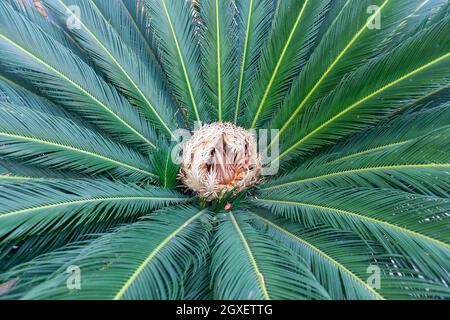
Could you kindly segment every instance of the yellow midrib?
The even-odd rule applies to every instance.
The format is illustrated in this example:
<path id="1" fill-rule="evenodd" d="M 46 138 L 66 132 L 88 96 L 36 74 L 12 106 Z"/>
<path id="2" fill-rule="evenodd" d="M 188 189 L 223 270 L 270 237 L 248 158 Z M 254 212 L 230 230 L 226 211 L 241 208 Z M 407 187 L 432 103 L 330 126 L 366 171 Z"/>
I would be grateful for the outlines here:
<path id="1" fill-rule="evenodd" d="M 188 199 L 186 198 L 179 198 L 159 197 L 137 196 L 129 196 L 127 197 L 107 197 L 87 198 L 80 200 L 70 200 L 51 204 L 22 209 L 4 213 L 0 213 L 0 220 L 4 218 L 20 214 L 28 213 L 36 211 L 44 210 L 59 207 L 64 207 L 64 206 L 80 204 L 96 202 L 107 201 L 117 201 L 140 200 L 149 200 L 172 201 L 180 201 Z"/>
<path id="2" fill-rule="evenodd" d="M 183 74 L 185 78 L 193 108 L 197 119 L 197 121 L 201 121 L 193 93 L 190 81 L 181 51 L 175 31 L 172 23 L 170 15 L 167 8 L 165 0 L 161 0 L 166 17 L 174 40 L 178 55 L 183 70 Z"/>
<path id="3" fill-rule="evenodd" d="M 216 0 L 215 8 L 216 22 L 216 35 L 217 57 L 217 70 L 218 92 L 218 119 L 220 123 L 222 120 L 222 87 L 221 80 L 222 82 L 221 75 L 221 63 L 220 30 L 219 9 L 219 0 Z"/>
<path id="4" fill-rule="evenodd" d="M 68 77 L 48 64 L 44 61 L 16 43 L 8 38 L 2 34 L 0 34 L 0 38 L 1 38 L 9 43 L 44 66 L 69 83 L 82 93 L 87 96 L 98 105 L 109 113 L 126 127 L 132 132 L 152 147 L 156 149 L 156 146 L 135 129 L 122 119 L 105 105 L 86 90 L 72 80 Z"/>
<path id="5" fill-rule="evenodd" d="M 73 18 L 77 20 L 80 24 L 86 31 L 103 50 L 110 58 L 113 62 L 120 70 L 125 76 L 132 85 L 137 91 L 139 95 L 143 98 L 145 102 L 150 108 L 162 125 L 168 131 L 169 135 L 173 138 L 175 137 L 170 129 L 165 122 L 161 117 L 152 104 L 127 72 L 117 60 L 94 34 L 76 15 L 73 15 Z M 103 15 L 94 2 L 92 3 L 98 12 L 103 18 L 105 22 L 109 24 L 112 29 L 114 29 L 109 22 Z M 71 11 L 69 9 L 62 0 L 58 0 L 61 5 L 69 12 Z"/>
<path id="6" fill-rule="evenodd" d="M 290 205 L 307 207 L 315 209 L 324 210 L 335 212 L 344 215 L 355 217 L 359 219 L 368 221 L 375 224 L 382 225 L 391 229 L 397 230 L 407 234 L 410 234 L 428 241 L 444 247 L 450 249 L 450 244 L 445 243 L 441 241 L 428 236 L 409 229 L 392 224 L 388 222 L 370 217 L 357 213 L 345 210 L 313 204 L 296 201 L 279 200 L 265 199 L 260 198 L 255 201 L 284 204 Z"/>
<path id="7" fill-rule="evenodd" d="M 378 89 L 369 95 L 359 100 L 345 109 L 334 116 L 312 131 L 307 135 L 290 147 L 280 155 L 276 158 L 278 160 L 286 156 L 291 151 L 296 148 L 307 140 L 316 133 L 334 121 L 360 105 L 375 96 L 395 85 L 404 80 L 408 78 L 449 57 L 450 57 L 450 52 L 445 54 L 408 73 L 384 86 Z"/>
<path id="8" fill-rule="evenodd" d="M 140 38 L 146 49 L 146 51 L 151 57 L 151 58 L 155 60 L 156 58 L 154 53 L 150 47 L 146 39 L 142 33 L 141 34 L 140 28 L 132 16 L 128 9 L 125 5 L 123 1 L 118 1 L 118 3 L 122 6 L 124 11 L 125 11 L 131 22 L 135 27 L 135 28 L 137 31 Z"/>
<path id="9" fill-rule="evenodd" d="M 305 1 L 299 13 L 292 29 L 291 30 L 287 40 L 280 56 L 272 73 L 268 86 L 267 86 L 254 118 L 252 122 L 251 129 L 255 127 L 258 119 L 269 93 L 277 74 L 285 55 L 295 33 L 299 23 L 303 15 L 309 0 L 305 0 Z"/>
<path id="10" fill-rule="evenodd" d="M 333 264 L 339 269 L 340 269 L 346 273 L 351 277 L 357 281 L 360 285 L 366 289 L 380 300 L 384 300 L 384 297 L 377 293 L 373 288 L 366 284 L 366 282 L 361 279 L 347 268 L 336 260 L 327 254 L 317 247 L 313 245 L 309 242 L 303 239 L 281 227 L 274 223 L 256 214 L 253 214 L 259 219 L 260 219 L 267 224 L 278 230 L 287 236 L 292 238 L 298 241 L 318 254 L 328 260 Z"/>
<path id="11" fill-rule="evenodd" d="M 0 174 L 0 180 L 24 180 L 22 181 L 30 180 L 43 181 L 47 181 L 52 178 L 48 178 L 32 177 L 24 176 L 10 175 Z"/>
<path id="12" fill-rule="evenodd" d="M 270 298 L 267 289 L 265 285 L 264 277 L 260 271 L 255 258 L 254 257 L 250 247 L 236 220 L 232 212 L 230 210 L 229 214 L 232 222 L 236 230 L 237 231 L 242 242 L 256 274 L 256 278 L 258 282 L 260 288 L 263 294 L 265 300 L 270 300 Z"/>
<path id="13" fill-rule="evenodd" d="M 127 164 L 92 152 L 61 144 L 40 139 L 19 135 L 4 132 L 0 132 L 0 136 L 10 137 L 13 138 L 25 140 L 38 143 L 43 144 L 54 146 L 59 148 L 68 150 L 84 154 L 104 160 L 115 164 L 119 166 L 124 167 L 133 171 L 135 171 L 151 176 L 156 177 L 156 175 L 152 173 Z"/>
<path id="14" fill-rule="evenodd" d="M 356 173 L 384 170 L 406 169 L 429 168 L 450 168 L 450 164 L 435 164 L 415 164 L 401 165 L 379 166 L 371 167 L 355 169 L 344 170 L 339 172 L 335 172 L 319 176 L 297 180 L 285 183 L 282 184 L 261 189 L 261 191 L 267 191 L 281 188 L 313 181 L 318 181 L 326 179 L 331 177 Z"/>
<path id="15" fill-rule="evenodd" d="M 120 300 L 129 288 L 139 275 L 157 254 L 161 251 L 163 247 L 175 237 L 188 225 L 200 216 L 204 214 L 205 210 L 202 210 L 190 218 L 179 227 L 167 237 L 155 248 L 154 248 L 123 285 L 113 299 L 116 300 Z"/>
<path id="16" fill-rule="evenodd" d="M 249 15 L 247 19 L 246 28 L 245 38 L 244 43 L 243 54 L 241 63 L 239 80 L 237 96 L 236 101 L 235 111 L 234 122 L 235 126 L 237 124 L 237 120 L 240 101 L 243 82 L 244 75 L 244 71 L 246 66 L 247 58 L 247 54 L 249 35 L 250 28 L 253 12 L 253 0 L 250 0 L 249 5 Z"/>
<path id="17" fill-rule="evenodd" d="M 377 152 L 386 149 L 405 144 L 413 140 L 414 139 L 406 139 L 408 140 L 400 141 L 395 143 L 391 143 L 367 149 L 362 151 L 349 154 L 349 155 L 338 158 L 326 163 L 329 164 L 339 162 L 346 160 L 363 155 L 374 152 Z"/>
<path id="18" fill-rule="evenodd" d="M 379 7 L 375 13 L 371 16 L 369 18 L 362 28 L 358 31 L 346 46 L 339 54 L 329 66 L 305 97 L 293 113 L 278 132 L 274 138 L 275 139 L 279 137 L 287 128 L 293 120 L 305 105 L 309 99 L 332 70 L 334 67 L 352 46 L 357 40 L 372 21 L 377 15 L 381 13 L 381 11 L 388 2 L 390 0 L 385 0 L 383 4 Z M 273 143 L 272 141 L 266 149 L 270 148 Z"/>

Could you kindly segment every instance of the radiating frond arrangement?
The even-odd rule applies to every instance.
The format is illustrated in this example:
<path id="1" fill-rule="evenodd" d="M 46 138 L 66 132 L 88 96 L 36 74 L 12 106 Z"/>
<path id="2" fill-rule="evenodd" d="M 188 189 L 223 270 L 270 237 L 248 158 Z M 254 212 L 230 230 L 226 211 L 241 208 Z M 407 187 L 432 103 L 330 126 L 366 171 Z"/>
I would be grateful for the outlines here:
<path id="1" fill-rule="evenodd" d="M 450 3 L 445 0 L 116 0 L 4 0 L 0 2 L 0 299 L 339 299 L 450 299 Z M 279 164 L 278 173 L 264 176 L 264 166 L 242 189 L 233 184 L 252 169 L 246 161 L 260 156 L 251 152 L 257 139 L 233 136 L 237 132 L 253 133 L 261 129 L 277 129 L 265 146 L 258 145 L 261 156 L 279 144 L 271 159 Z M 183 167 L 175 161 L 180 141 L 180 130 L 199 133 L 192 156 L 197 166 L 189 166 L 189 154 L 183 154 Z M 245 129 L 218 139 L 221 145 L 235 147 L 232 152 L 209 146 L 222 122 Z M 202 159 L 224 158 L 233 153 L 230 166 L 212 166 Z M 210 200 L 185 183 L 187 169 L 191 184 L 198 184 L 204 194 L 217 194 Z M 206 136 L 199 126 L 214 123 Z M 216 179 L 228 192 L 214 189 Z M 79 286 L 68 286 L 74 275 Z M 74 266 L 80 271 L 75 275 L 70 272 Z"/>

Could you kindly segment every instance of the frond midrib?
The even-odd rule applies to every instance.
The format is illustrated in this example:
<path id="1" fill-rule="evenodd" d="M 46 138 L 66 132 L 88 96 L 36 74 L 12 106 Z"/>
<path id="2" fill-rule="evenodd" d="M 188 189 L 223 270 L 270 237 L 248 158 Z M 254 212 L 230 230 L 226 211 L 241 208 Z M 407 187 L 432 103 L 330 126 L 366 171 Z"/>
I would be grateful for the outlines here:
<path id="1" fill-rule="evenodd" d="M 9 180 L 28 181 L 50 181 L 55 180 L 58 178 L 39 177 L 27 176 L 17 175 L 9 173 L 5 174 L 0 174 L 0 181 L 3 180 Z"/>
<path id="2" fill-rule="evenodd" d="M 138 267 L 131 275 L 114 297 L 113 300 L 120 300 L 139 275 L 152 260 L 162 249 L 188 225 L 205 213 L 206 209 L 200 211 L 186 221 L 173 232 L 162 241 L 157 247 L 153 249 Z"/>
<path id="3" fill-rule="evenodd" d="M 17 43 L 3 35 L 4 34 L 0 34 L 0 38 L 6 41 L 45 67 L 69 83 L 78 90 L 88 97 L 103 109 L 109 113 L 127 128 L 141 140 L 152 147 L 152 148 L 156 148 L 156 145 L 149 140 L 109 108 L 90 93 L 64 74 L 24 48 Z"/>
<path id="4" fill-rule="evenodd" d="M 276 159 L 280 160 L 293 150 L 302 144 L 311 137 L 334 121 L 378 94 L 379 94 L 402 81 L 426 69 L 431 66 L 444 60 L 450 56 L 450 52 L 449 52 L 413 70 L 389 83 L 363 98 L 354 103 L 337 114 L 316 128 L 304 137 L 295 143 L 280 155 Z M 281 129 L 278 134 L 280 136 Z"/>
<path id="5" fill-rule="evenodd" d="M 163 125 L 164 129 L 168 131 L 169 135 L 174 138 L 175 137 L 169 127 L 161 117 L 152 104 L 145 95 L 128 73 L 112 54 L 109 51 L 105 46 L 95 35 L 83 22 L 77 15 L 73 15 L 73 18 L 77 20 L 95 41 L 112 60 L 115 64 L 125 76 L 132 85 L 137 91 L 139 95 L 143 98 L 145 103 L 149 106 L 151 110 L 155 115 L 160 123 Z M 111 25 L 108 19 L 107 20 L 97 6 L 96 2 L 91 2 L 94 7 L 103 18 L 106 23 L 113 29 L 115 29 Z M 69 13 L 70 11 L 69 9 L 62 0 L 57 0 Z"/>
<path id="6" fill-rule="evenodd" d="M 179 43 L 172 22 L 170 15 L 167 8 L 165 0 L 161 0 L 163 7 L 172 35 L 177 51 L 178 57 L 180 61 L 183 70 L 183 74 L 185 78 L 189 93 L 190 97 L 194 110 L 197 121 L 201 121 L 198 110 L 196 102 L 194 96 L 190 80 L 186 67 Z"/>
<path id="7" fill-rule="evenodd" d="M 346 46 L 333 61 L 308 93 L 295 110 L 292 114 L 280 129 L 277 133 L 275 138 L 272 141 L 278 137 L 284 132 L 297 115 L 302 109 L 310 98 L 332 70 L 334 67 L 341 59 L 363 33 L 367 28 L 367 27 L 373 20 L 381 12 L 384 7 L 390 0 L 385 0 L 381 6 L 372 14 L 362 28 L 357 32 Z M 272 142 L 271 142 L 267 148 L 267 149 L 272 146 Z"/>
<path id="8" fill-rule="evenodd" d="M 384 300 L 385 298 L 377 292 L 370 286 L 358 276 L 342 264 L 326 253 L 306 240 L 292 233 L 271 221 L 264 218 L 254 213 L 252 214 L 265 223 L 271 226 L 287 236 L 301 243 L 305 246 L 309 248 L 327 260 L 337 268 L 349 275 L 352 278 L 366 290 L 379 299 Z"/>
<path id="9" fill-rule="evenodd" d="M 263 294 L 265 300 L 270 300 L 270 297 L 264 281 L 264 278 L 262 274 L 259 269 L 258 265 L 250 247 L 232 212 L 230 210 L 229 215 L 233 224 L 238 234 L 245 249 L 250 260 L 254 270 L 256 274 L 255 275 L 258 282 L 260 288 Z"/>
<path id="10" fill-rule="evenodd" d="M 20 214 L 24 214 L 36 211 L 54 208 L 67 206 L 68 205 L 73 205 L 89 203 L 109 201 L 119 201 L 142 200 L 148 200 L 171 201 L 179 201 L 188 200 L 188 198 L 167 197 L 147 196 L 122 196 L 124 197 L 117 196 L 112 197 L 100 197 L 86 198 L 79 200 L 69 200 L 56 203 L 37 206 L 3 213 L 0 213 L 0 220 L 2 219 Z"/>
<path id="11" fill-rule="evenodd" d="M 300 21 L 303 15 L 309 0 L 305 0 L 305 2 L 302 7 L 298 15 L 293 27 L 291 30 L 288 38 L 277 62 L 273 72 L 272 73 L 269 83 L 264 92 L 264 94 L 251 125 L 251 129 L 255 127 L 260 114 L 267 98 L 269 94 L 271 88 L 285 55 L 288 48 L 296 31 Z"/>
<path id="12" fill-rule="evenodd" d="M 79 153 L 80 153 L 103 160 L 128 169 L 134 171 L 139 172 L 148 176 L 157 177 L 158 176 L 150 172 L 133 166 L 114 159 L 109 158 L 103 155 L 98 154 L 78 148 L 67 145 L 57 143 L 48 141 L 43 139 L 38 139 L 34 137 L 30 137 L 23 135 L 12 134 L 5 132 L 0 132 L 0 136 L 10 137 L 13 138 L 25 140 L 32 142 L 49 145 Z"/>
<path id="13" fill-rule="evenodd" d="M 219 7 L 219 0 L 215 0 L 215 9 L 216 31 L 216 36 L 217 58 L 217 70 L 218 92 L 218 119 L 220 123 L 222 120 L 222 92 L 221 61 L 221 53 L 220 32 L 220 28 Z"/>
<path id="14" fill-rule="evenodd" d="M 367 172 L 385 170 L 397 170 L 425 168 L 450 168 L 450 163 L 440 164 L 432 163 L 427 164 L 410 164 L 400 165 L 378 166 L 374 166 L 362 168 L 345 170 L 326 174 L 309 178 L 301 179 L 272 186 L 267 187 L 260 190 L 263 191 L 268 191 L 289 186 L 298 185 L 303 183 L 324 180 L 330 177 L 334 177 L 336 176 Z"/>
<path id="15" fill-rule="evenodd" d="M 364 220 L 374 224 L 379 225 L 408 234 L 420 239 L 425 240 L 448 249 L 450 249 L 450 245 L 442 241 L 409 229 L 405 227 L 398 226 L 388 222 L 374 218 L 363 215 L 359 213 L 320 205 L 298 201 L 278 200 L 259 198 L 256 200 L 259 201 L 269 203 L 274 203 L 290 205 L 299 206 L 310 208 L 335 212 L 342 215 L 355 217 L 361 220 Z"/>
<path id="16" fill-rule="evenodd" d="M 392 143 L 389 143 L 370 148 L 360 151 L 351 153 L 345 156 L 339 157 L 329 162 L 326 164 L 330 164 L 339 162 L 357 157 L 371 153 L 376 152 L 394 147 L 400 146 L 412 141 L 416 139 L 414 138 L 410 138 L 412 139 L 405 139 L 405 140 Z"/>
<path id="17" fill-rule="evenodd" d="M 167 186 L 167 173 L 169 161 L 170 155 L 170 151 L 167 152 L 167 153 L 164 174 L 164 188 L 168 187 Z"/>

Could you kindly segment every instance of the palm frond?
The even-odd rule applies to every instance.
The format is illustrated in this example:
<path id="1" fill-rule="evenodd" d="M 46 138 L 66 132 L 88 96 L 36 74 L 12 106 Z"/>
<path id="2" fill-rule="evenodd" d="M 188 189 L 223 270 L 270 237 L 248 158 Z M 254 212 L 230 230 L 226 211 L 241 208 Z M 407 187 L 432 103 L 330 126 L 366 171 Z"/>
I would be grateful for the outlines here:
<path id="1" fill-rule="evenodd" d="M 364 271 L 374 260 L 373 256 L 377 253 L 376 249 L 356 237 L 349 232 L 343 232 L 327 227 L 308 228 L 282 218 L 273 217 L 266 213 L 257 212 L 255 219 L 256 227 L 268 233 L 280 242 L 298 252 L 305 260 L 315 275 L 328 291 L 333 299 L 381 299 L 385 298 L 366 283 Z M 340 274 L 337 278 L 335 273 Z"/>
<path id="2" fill-rule="evenodd" d="M 448 212 L 450 205 L 450 201 L 447 199 L 418 195 L 390 189 L 360 188 L 329 188 L 323 187 L 301 191 L 294 189 L 272 193 L 263 193 L 257 196 L 253 203 L 270 208 L 275 214 L 291 218 L 311 227 L 321 224 L 328 224 L 338 229 L 349 230 L 368 240 L 375 239 L 383 245 L 388 252 L 400 254 L 407 257 L 409 261 L 415 268 L 436 281 L 441 282 L 448 278 L 450 247 L 448 240 Z"/>
<path id="3" fill-rule="evenodd" d="M 319 1 L 304 0 L 300 1 L 280 1 L 274 20 L 268 45 L 261 55 L 260 70 L 252 94 L 252 98 L 249 102 L 247 116 L 248 121 L 247 126 L 254 128 L 269 119 L 280 104 L 291 86 L 293 80 L 303 68 L 313 47 L 316 43 L 321 24 L 329 9 L 330 1 Z"/>
<path id="4" fill-rule="evenodd" d="M 237 35 L 237 55 L 239 70 L 234 114 L 233 121 L 236 126 L 238 123 L 238 117 L 245 114 L 245 111 L 248 107 L 257 73 L 259 69 L 259 58 L 268 39 L 272 22 L 274 9 L 274 1 L 270 0 L 248 1 L 247 0 L 236 1 L 238 30 Z M 239 123 L 244 122 L 240 120 Z"/>
<path id="5" fill-rule="evenodd" d="M 199 210 L 194 207 L 174 207 L 144 217 L 141 221 L 121 227 L 90 242 L 82 243 L 51 254 L 45 255 L 17 269 L 16 274 L 23 275 L 10 295 L 19 295 L 22 288 L 33 284 L 33 288 L 21 296 L 27 299 L 45 298 L 90 299 L 175 299 L 183 296 L 183 288 L 179 285 L 184 273 L 192 266 L 199 268 L 203 265 L 208 247 L 209 233 L 211 229 L 210 216 L 206 210 Z M 76 292 L 67 289 L 65 271 L 69 265 L 78 265 L 83 272 L 81 285 L 83 289 Z M 34 285 L 37 281 L 36 277 L 25 277 L 37 269 L 42 275 L 38 278 L 43 282 L 39 285 Z"/>
<path id="6" fill-rule="evenodd" d="M 328 153 L 333 154 L 331 161 L 333 163 L 344 161 L 362 156 L 369 153 L 379 152 L 401 144 L 406 144 L 437 131 L 450 123 L 450 102 L 441 104 L 429 103 L 421 105 L 394 116 L 372 128 L 356 134 L 348 138 L 352 141 L 351 145 L 349 139 L 335 145 Z"/>
<path id="7" fill-rule="evenodd" d="M 202 21 L 201 27 L 202 39 L 202 60 L 206 84 L 205 93 L 208 99 L 213 119 L 220 122 L 231 121 L 235 98 L 235 90 L 237 83 L 237 53 L 235 44 L 237 36 L 236 14 L 236 8 L 233 1 L 205 0 L 200 2 L 199 9 L 200 17 Z"/>
<path id="8" fill-rule="evenodd" d="M 0 214 L 0 238 L 2 244 L 8 241 L 54 230 L 67 230 L 85 224 L 116 219 L 120 217 L 131 217 L 141 214 L 145 214 L 154 209 L 160 208 L 169 204 L 175 204 L 190 201 L 187 197 L 178 193 L 151 186 L 140 187 L 132 184 L 128 184 L 101 179 L 97 180 L 75 179 L 56 180 L 43 182 L 39 181 L 0 181 L 2 210 Z"/>
<path id="9" fill-rule="evenodd" d="M 441 283 L 436 283 L 422 277 L 416 270 L 400 267 L 403 257 L 389 254 L 376 242 L 364 240 L 351 232 L 319 225 L 309 228 L 297 222 L 277 217 L 265 212 L 257 212 L 254 222 L 258 228 L 267 232 L 274 238 L 279 240 L 279 245 L 290 247 L 303 257 L 316 277 L 324 286 L 332 299 L 352 300 L 357 299 L 428 299 L 446 295 L 450 293 Z M 369 270 L 378 267 L 380 271 L 380 288 L 374 288 L 368 278 L 373 274 Z"/>
<path id="10" fill-rule="evenodd" d="M 112 25 L 116 26 L 115 30 L 119 35 L 122 41 L 124 41 L 130 49 L 134 51 L 141 60 L 151 60 L 153 66 L 159 77 L 159 81 L 165 85 L 167 84 L 167 78 L 161 67 L 160 58 L 156 55 L 157 51 L 153 35 L 150 31 L 148 18 L 145 14 L 143 0 L 113 0 L 112 9 L 108 4 L 109 2 L 94 0 L 97 5 Z M 117 10 L 116 6 L 120 7 L 120 10 Z"/>
<path id="11" fill-rule="evenodd" d="M 58 42 L 62 45 L 70 49 L 71 52 L 75 54 L 81 59 L 85 62 L 92 66 L 91 60 L 86 59 L 86 55 L 83 53 L 83 49 L 59 26 L 52 21 L 51 17 L 49 17 L 46 11 L 45 15 L 42 14 L 41 10 L 36 10 L 36 7 L 25 5 L 22 3 L 20 3 L 16 0 L 4 0 L 13 8 L 18 12 L 28 21 L 30 21 L 42 30 L 45 30 L 45 33 L 51 36 L 54 40 Z M 41 2 L 39 0 L 40 7 L 44 10 Z"/>
<path id="12" fill-rule="evenodd" d="M 28 181 L 26 180 L 45 181 L 54 179 L 77 178 L 88 178 L 88 176 L 77 172 L 65 171 L 30 165 L 27 165 L 20 161 L 16 160 L 7 160 L 1 157 L 0 158 L 0 181 L 5 180 Z"/>
<path id="13" fill-rule="evenodd" d="M 21 84 L 9 74 L 0 74 L 0 101 L 12 104 L 25 106 L 33 110 L 53 115 L 70 119 L 85 126 L 89 126 L 88 122 L 84 121 L 76 115 L 67 111 L 67 110 L 45 98 L 38 95 L 22 84 Z"/>
<path id="14" fill-rule="evenodd" d="M 0 0 L 0 299 L 446 299 L 450 299 L 450 101 L 450 2 L 446 0 L 37 0 Z M 271 159 L 279 165 L 279 175 L 265 177 L 261 167 L 270 149 Z M 259 150 L 254 150 L 256 129 L 279 129 L 266 147 L 263 130 L 259 132 Z M 224 126 L 230 130 L 211 153 L 206 147 Z M 70 273 L 80 267 L 81 290 L 70 289 Z M 174 153 L 182 146 L 185 165 L 181 170 Z M 188 165 L 194 157 L 200 159 L 198 167 Z M 187 144 L 187 131 L 196 133 Z"/>
<path id="15" fill-rule="evenodd" d="M 93 221 L 81 224 L 68 229 L 63 226 L 50 231 L 46 231 L 44 235 L 40 234 L 36 234 L 25 237 L 2 242 L 0 245 L 0 259 L 2 263 L 0 267 L 0 273 L 6 272 L 21 264 L 26 263 L 41 255 L 55 251 L 74 243 L 81 241 L 86 241 L 94 239 L 118 226 L 135 222 L 141 216 L 137 214 L 133 216 L 121 216 L 100 221 Z"/>
<path id="16" fill-rule="evenodd" d="M 102 80 L 94 70 L 75 54 L 56 40 L 42 28 L 18 13 L 5 2 L 0 3 L 2 14 L 0 18 L 0 62 L 4 68 L 13 72 L 20 70 L 21 77 L 29 79 L 45 94 L 89 119 L 100 126 L 106 131 L 121 137 L 125 142 L 137 144 L 143 148 L 155 147 L 156 137 L 139 113 L 112 87 Z"/>
<path id="17" fill-rule="evenodd" d="M 433 120 L 433 114 L 429 114 L 430 126 L 436 125 L 437 129 L 419 137 L 396 142 L 394 134 L 401 133 L 401 126 L 403 121 L 398 121 L 391 131 L 390 127 L 386 130 L 381 126 L 369 131 L 366 137 L 359 138 L 363 147 L 364 141 L 373 147 L 361 152 L 357 145 L 349 150 L 359 150 L 349 156 L 346 152 L 346 148 L 340 147 L 306 162 L 293 171 L 269 182 L 261 189 L 268 191 L 293 186 L 297 186 L 301 188 L 329 186 L 360 186 L 390 188 L 398 188 L 417 193 L 440 196 L 447 199 L 450 182 L 448 178 L 449 160 L 449 146 L 450 129 L 448 125 L 448 106 L 443 109 L 430 111 L 441 115 L 444 119 L 441 123 L 444 127 L 439 128 L 439 121 Z M 333 151 L 342 150 L 342 154 L 347 155 L 341 162 Z M 421 131 L 417 130 L 416 132 L 408 131 L 403 137 L 413 136 Z M 368 142 L 378 133 L 382 134 L 379 139 Z M 425 115 L 421 114 L 421 120 L 426 120 Z"/>
<path id="18" fill-rule="evenodd" d="M 0 103 L 0 115 L 2 119 L 0 123 L 0 154 L 9 159 L 17 159 L 24 160 L 29 164 L 51 167 L 59 169 L 69 169 L 84 173 L 96 174 L 108 170 L 113 177 L 127 176 L 131 179 L 151 179 L 157 176 L 152 172 L 150 164 L 141 154 L 126 146 L 116 143 L 96 132 L 80 126 L 68 119 L 49 115 L 19 106 L 6 103 Z"/>
<path id="19" fill-rule="evenodd" d="M 211 281 L 210 278 L 210 269 L 211 269 L 209 252 L 210 250 L 210 246 L 208 249 L 208 253 L 203 264 L 199 266 L 193 265 L 185 272 L 184 276 L 184 280 L 181 285 L 184 290 L 183 300 L 211 300 L 213 296 L 210 286 Z"/>
<path id="20" fill-rule="evenodd" d="M 144 113 L 154 126 L 158 127 L 165 134 L 171 136 L 177 119 L 172 117 L 176 110 L 174 103 L 170 99 L 162 82 L 154 61 L 141 59 L 122 39 L 116 30 L 126 27 L 127 18 L 125 9 L 119 6 L 105 5 L 105 1 L 87 1 L 45 0 L 44 3 L 61 23 L 65 23 L 71 13 L 69 6 L 76 5 L 80 10 L 81 19 L 74 15 L 73 19 L 80 24 L 80 28 L 68 28 L 69 32 L 76 38 L 97 64 L 107 75 L 110 80 L 123 92 L 132 98 L 136 105 L 141 107 Z M 114 20 L 109 17 L 114 16 Z"/>
<path id="21" fill-rule="evenodd" d="M 155 50 L 154 36 L 150 30 L 148 18 L 145 12 L 144 0 L 115 0 L 126 9 L 134 25 L 130 30 L 123 29 L 122 35 L 123 41 L 128 41 L 130 46 L 132 46 L 135 50 L 137 52 L 144 57 L 148 54 L 154 60 L 160 61 Z"/>
<path id="22" fill-rule="evenodd" d="M 405 105 L 449 84 L 448 71 L 450 52 L 438 45 L 436 52 L 428 52 L 435 51 L 434 43 L 445 43 L 444 39 L 450 30 L 447 22 L 435 26 L 418 34 L 407 42 L 397 51 L 393 52 L 366 66 L 344 81 L 342 85 L 333 92 L 333 96 L 323 100 L 316 108 L 309 113 L 305 112 L 305 118 L 310 119 L 309 123 L 299 133 L 301 138 L 286 139 L 287 147 L 279 157 L 284 158 L 292 151 L 301 149 L 307 152 L 316 146 L 327 144 L 347 134 L 360 129 L 375 122 L 377 118 L 382 118 L 399 109 Z M 358 88 L 363 78 L 374 86 L 370 90 L 360 92 Z M 313 118 L 319 114 L 324 118 Z M 356 98 L 351 95 L 358 91 Z M 346 124 L 352 122 L 351 126 Z M 302 120 L 302 125 L 306 124 Z"/>
<path id="23" fill-rule="evenodd" d="M 211 272 L 214 297 L 218 299 L 299 299 L 326 299 L 330 297 L 306 266 L 304 262 L 296 258 L 289 250 L 274 246 L 274 242 L 267 236 L 251 227 L 248 222 L 250 218 L 247 212 L 229 212 L 220 219 L 214 239 L 211 262 L 212 268 Z"/>
<path id="24" fill-rule="evenodd" d="M 159 178 L 159 182 L 162 187 L 167 189 L 171 189 L 175 188 L 178 184 L 178 175 L 180 166 L 173 161 L 172 156 L 172 151 L 173 149 L 170 145 L 166 148 L 160 148 L 151 155 L 150 158 L 154 172 Z"/>
<path id="25" fill-rule="evenodd" d="M 366 21 L 367 14 L 360 11 L 368 9 L 365 1 L 351 2 L 347 7 L 358 15 L 352 18 L 344 10 L 335 23 L 338 27 L 332 27 L 316 49 L 298 80 L 297 86 L 292 90 L 293 94 L 286 99 L 281 112 L 272 120 L 271 127 L 280 128 L 280 134 L 284 147 L 280 160 L 296 150 L 308 140 L 325 129 L 329 129 L 341 138 L 346 133 L 360 128 L 404 104 L 409 94 L 411 101 L 421 94 L 425 94 L 440 85 L 449 83 L 442 71 L 448 53 L 444 46 L 434 46 L 436 42 L 445 43 L 446 23 L 442 22 L 410 35 L 411 39 L 391 46 L 391 51 L 380 52 L 378 44 L 391 35 L 391 31 L 404 22 L 417 6 L 417 1 L 397 1 L 383 0 L 371 18 L 381 13 L 383 24 L 381 30 L 368 28 L 371 20 Z M 321 146 L 332 140 L 328 132 L 327 139 L 315 140 L 310 143 Z M 390 95 L 391 108 L 386 108 L 387 102 L 380 103 L 382 96 Z M 355 122 L 354 126 L 344 126 L 349 117 Z M 339 40 L 330 37 L 339 29 Z M 432 80 L 434 84 L 426 86 L 432 82 L 424 83 L 425 79 Z M 334 126 L 336 122 L 341 123 L 339 127 Z M 305 145 L 305 151 L 312 149 Z M 415 81 L 411 85 L 408 80 Z M 307 128 L 303 127 L 307 122 Z"/>
<path id="26" fill-rule="evenodd" d="M 193 20 L 193 9 L 190 1 L 164 0 L 145 0 L 144 4 L 150 21 L 150 27 L 153 31 L 160 47 L 161 63 L 170 83 L 172 91 L 182 107 L 186 111 L 191 124 L 196 121 L 208 120 L 208 115 L 207 110 L 203 107 L 204 103 L 202 95 L 203 85 L 201 73 L 201 67 L 199 41 L 199 34 Z"/>

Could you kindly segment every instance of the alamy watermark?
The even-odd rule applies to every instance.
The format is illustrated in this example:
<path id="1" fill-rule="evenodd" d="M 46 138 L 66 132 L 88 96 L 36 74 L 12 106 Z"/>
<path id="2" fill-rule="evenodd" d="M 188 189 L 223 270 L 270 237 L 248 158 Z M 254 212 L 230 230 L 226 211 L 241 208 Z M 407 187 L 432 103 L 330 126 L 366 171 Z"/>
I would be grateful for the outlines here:
<path id="1" fill-rule="evenodd" d="M 381 289 L 381 268 L 376 265 L 369 265 L 366 271 L 366 272 L 371 274 L 367 279 L 366 284 L 373 289 Z"/>
<path id="2" fill-rule="evenodd" d="M 80 290 L 81 288 L 81 271 L 79 266 L 75 265 L 70 265 L 66 270 L 66 271 L 69 275 L 66 281 L 66 283 L 67 289 L 72 290 Z"/>
<path id="3" fill-rule="evenodd" d="M 73 30 L 75 29 L 77 30 L 81 29 L 81 10 L 79 6 L 75 5 L 70 5 L 72 6 L 67 7 L 67 12 L 68 16 L 66 20 L 66 25 L 69 30 Z"/>
<path id="4" fill-rule="evenodd" d="M 373 29 L 377 29 L 377 30 L 381 29 L 381 9 L 379 6 L 375 5 L 369 5 L 367 9 L 367 14 L 368 14 L 372 15 L 368 18 L 367 24 L 367 28 L 371 30 Z"/>

